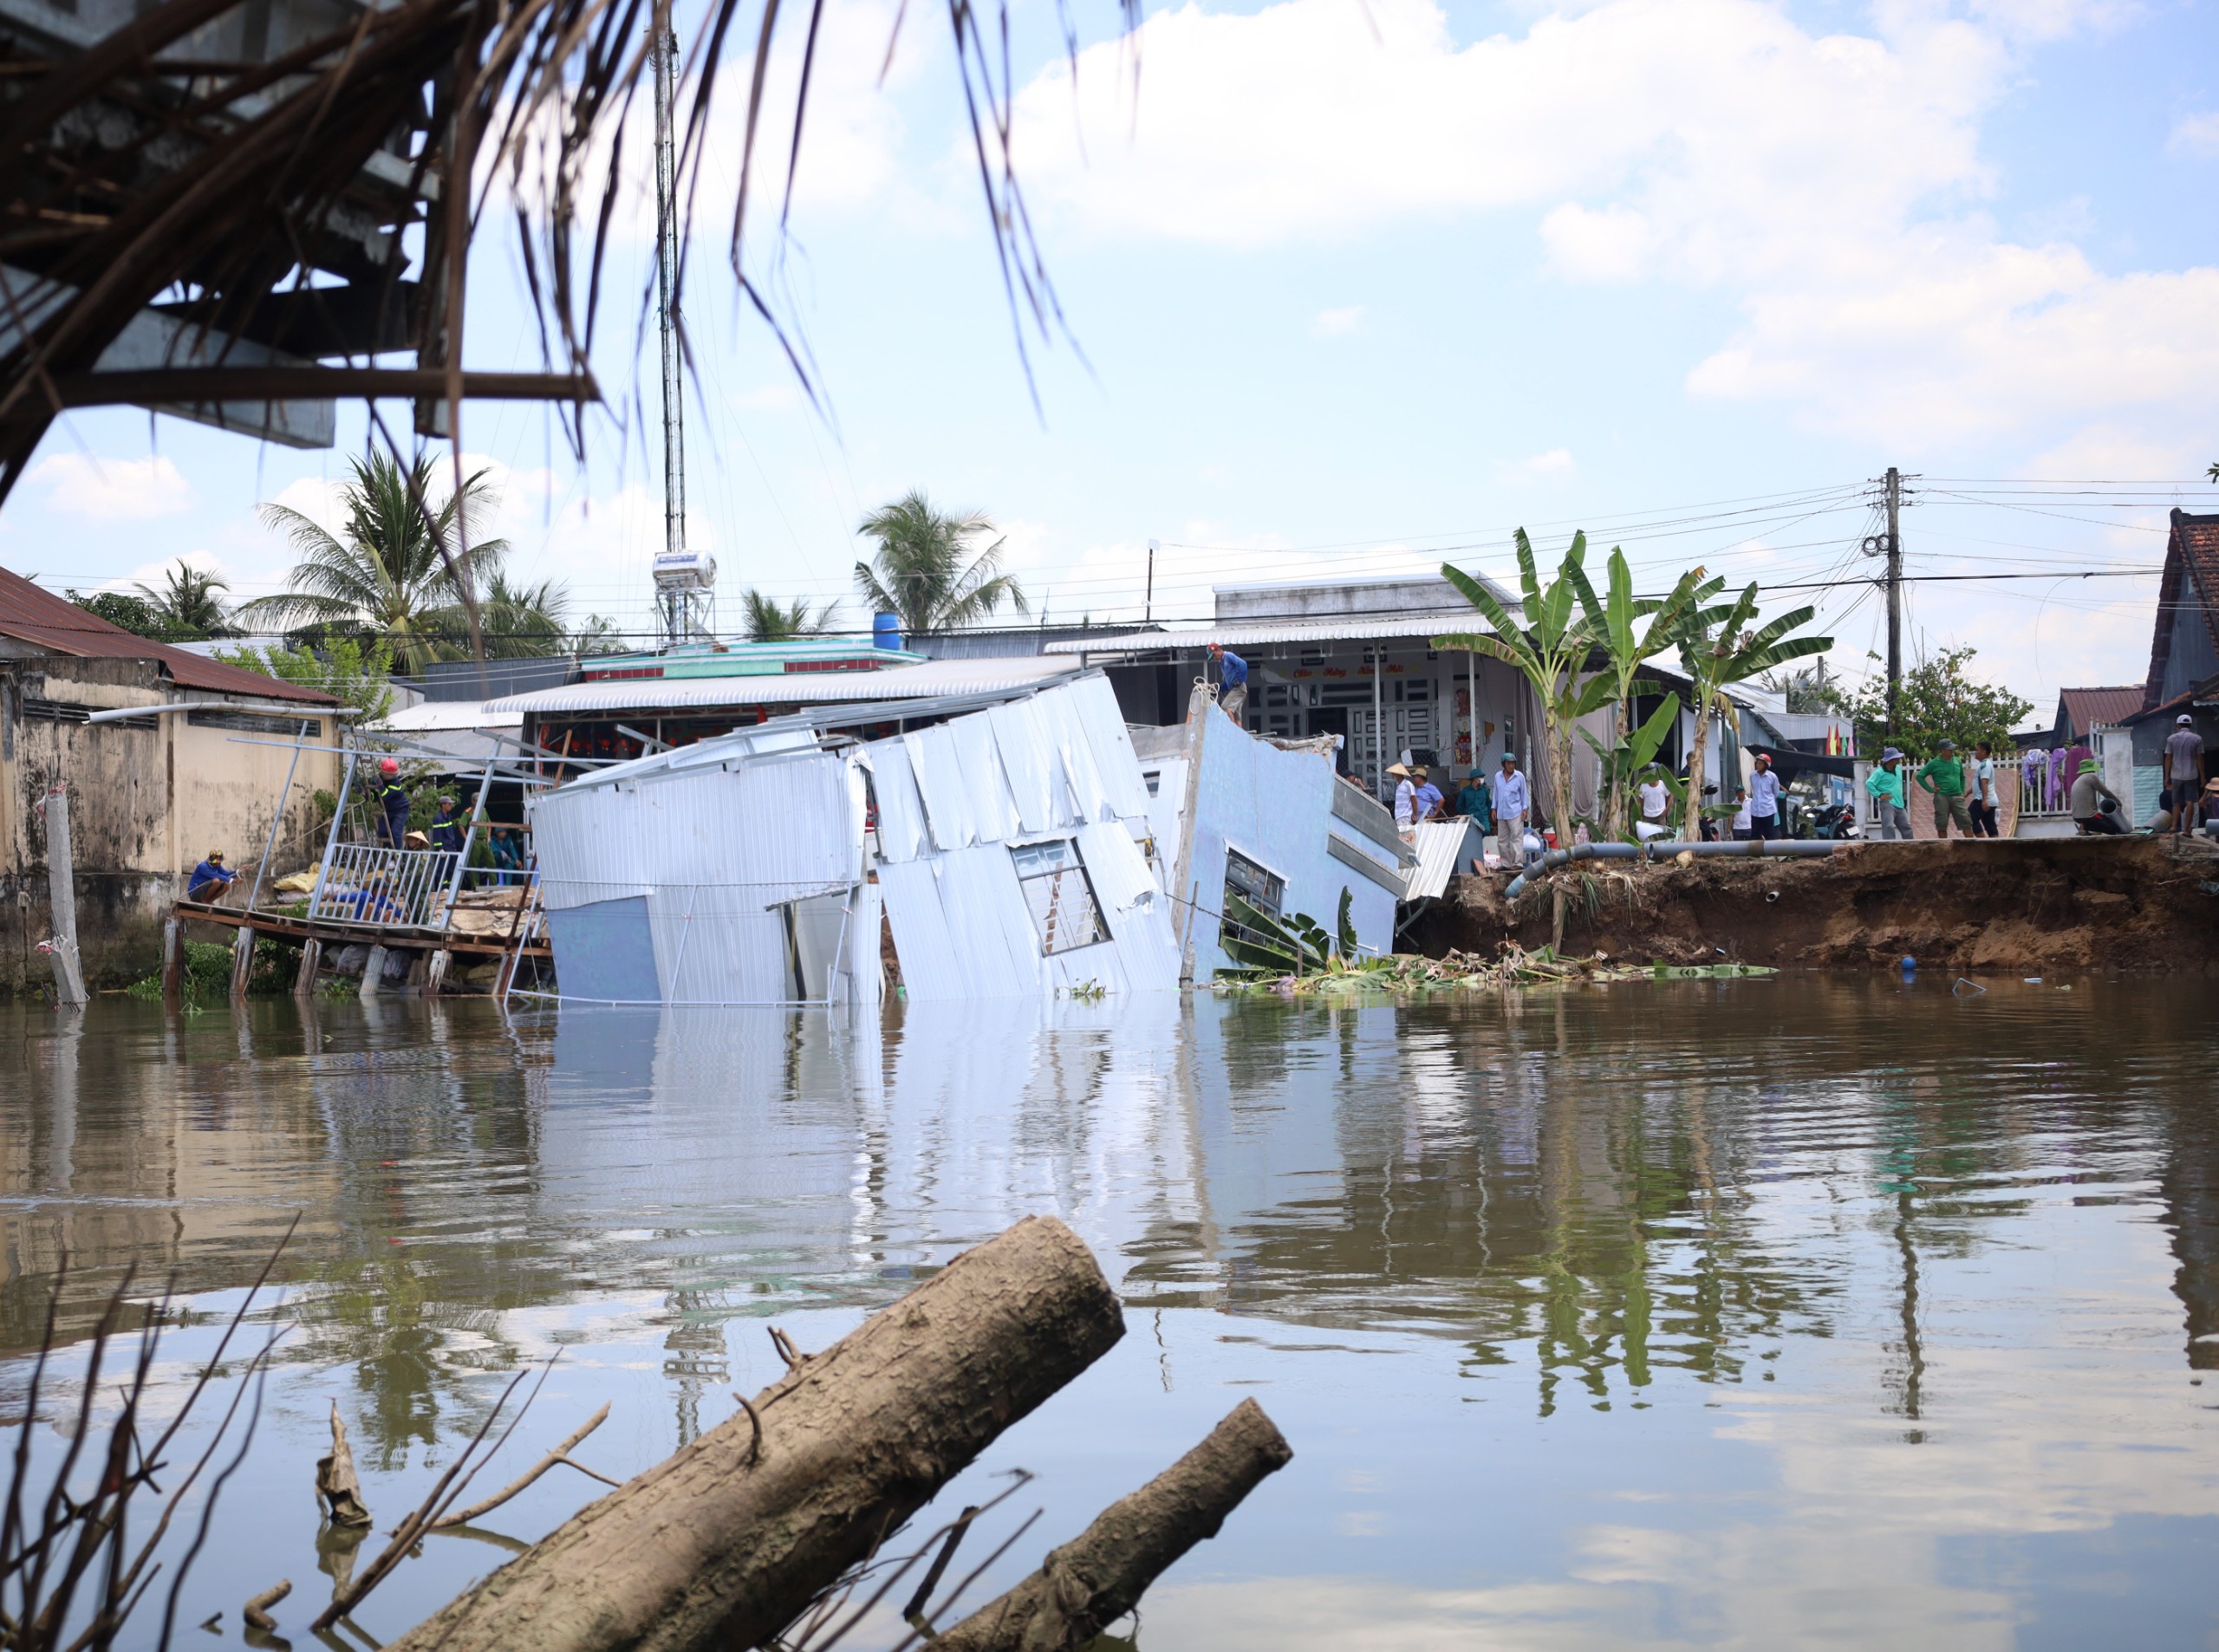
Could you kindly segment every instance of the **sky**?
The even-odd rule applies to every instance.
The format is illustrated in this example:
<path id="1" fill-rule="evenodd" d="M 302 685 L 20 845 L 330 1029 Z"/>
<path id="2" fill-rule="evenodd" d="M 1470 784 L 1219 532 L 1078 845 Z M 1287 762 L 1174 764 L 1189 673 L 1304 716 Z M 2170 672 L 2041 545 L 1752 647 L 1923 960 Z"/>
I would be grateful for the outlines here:
<path id="1" fill-rule="evenodd" d="M 869 626 L 851 592 L 862 516 L 909 490 L 993 518 L 1036 620 L 1137 621 L 1153 539 L 1155 618 L 1207 621 L 1214 585 L 1461 567 L 1509 572 L 1511 530 L 1526 526 L 1545 560 L 1585 527 L 1596 559 L 1623 543 L 1644 589 L 1663 590 L 1685 566 L 1765 583 L 1768 610 L 1812 601 L 1851 680 L 1884 644 L 1867 556 L 1874 480 L 1893 464 L 1907 475 L 1908 651 L 1975 647 L 1975 671 L 2049 710 L 2058 688 L 2144 677 L 2168 509 L 2219 509 L 2219 10 L 2166 0 L 1774 4 L 1755 0 L 1614 0 L 1572 5 L 1334 0 L 1152 6 L 1130 37 L 1103 0 L 1071 0 L 1075 52 L 1046 0 L 1011 0 L 1016 165 L 1064 326 L 1018 336 L 994 257 L 942 12 L 913 8 L 893 43 L 894 0 L 828 0 L 790 218 L 753 218 L 745 260 L 808 352 L 816 404 L 737 289 L 725 257 L 740 127 L 730 106 L 713 123 L 688 284 L 688 535 L 716 556 L 726 626 L 743 588 L 843 603 L 846 625 Z M 183 556 L 250 597 L 278 589 L 291 554 L 256 514 L 272 500 L 325 519 L 367 426 L 343 406 L 335 450 L 296 452 L 127 409 L 77 413 L 56 426 L 0 515 L 0 563 L 56 589 L 127 586 Z M 465 465 L 489 472 L 517 576 L 564 581 L 576 608 L 645 631 L 661 526 L 657 388 L 641 309 L 652 211 L 627 200 L 595 364 L 610 405 L 591 419 L 582 465 L 540 408 L 473 403 L 461 433 Z M 489 226 L 473 257 L 470 366 L 540 366 L 512 237 Z M 774 49 L 773 107 L 793 81 L 798 28 Z M 785 146 L 774 138 L 755 164 L 782 185 Z"/>

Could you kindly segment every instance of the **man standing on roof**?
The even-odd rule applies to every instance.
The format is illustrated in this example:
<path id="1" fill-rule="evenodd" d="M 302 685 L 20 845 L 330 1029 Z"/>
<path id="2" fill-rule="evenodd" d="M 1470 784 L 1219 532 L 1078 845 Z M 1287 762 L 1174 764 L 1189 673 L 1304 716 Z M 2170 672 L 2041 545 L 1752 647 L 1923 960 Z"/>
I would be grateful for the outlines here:
<path id="1" fill-rule="evenodd" d="M 1220 673 L 1219 703 L 1227 716 L 1239 725 L 1245 727 L 1245 709 L 1247 694 L 1248 667 L 1243 658 L 1213 642 L 1208 648 L 1209 656 L 1218 665 Z"/>
<path id="2" fill-rule="evenodd" d="M 399 783 L 400 766 L 396 759 L 389 757 L 381 759 L 378 767 L 380 779 L 373 795 L 379 811 L 378 828 L 380 836 L 387 847 L 398 849 L 405 847 L 411 800 L 405 788 Z"/>
<path id="3" fill-rule="evenodd" d="M 2177 800 L 2199 798 L 2203 790 L 2204 742 L 2194 729 L 2192 714 L 2183 712 L 2177 716 L 2175 729 L 2165 743 L 2166 775 Z M 2188 806 L 2177 807 L 2174 830 L 2178 835 L 2189 835 L 2194 829 L 2190 823 L 2196 811 Z"/>

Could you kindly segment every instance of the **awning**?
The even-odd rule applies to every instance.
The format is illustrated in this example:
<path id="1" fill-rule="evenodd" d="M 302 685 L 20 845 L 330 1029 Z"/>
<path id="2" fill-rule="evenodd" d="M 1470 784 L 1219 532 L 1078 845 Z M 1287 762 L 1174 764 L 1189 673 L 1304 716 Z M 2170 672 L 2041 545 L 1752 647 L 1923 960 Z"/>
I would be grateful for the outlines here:
<path id="1" fill-rule="evenodd" d="M 757 706 L 790 707 L 932 699 L 1018 689 L 1070 677 L 1083 669 L 1078 660 L 1025 656 L 947 660 L 869 672 L 818 672 L 668 679 L 621 679 L 543 689 L 486 703 L 486 712 L 533 713 L 540 718 L 634 712 L 647 714 Z"/>
<path id="2" fill-rule="evenodd" d="M 1806 752 L 1790 748 L 1760 745 L 1748 745 L 1744 748 L 1753 755 L 1767 756 L 1776 771 L 1787 777 L 1800 772 L 1817 772 L 1845 778 L 1853 778 L 1858 758 Z"/>

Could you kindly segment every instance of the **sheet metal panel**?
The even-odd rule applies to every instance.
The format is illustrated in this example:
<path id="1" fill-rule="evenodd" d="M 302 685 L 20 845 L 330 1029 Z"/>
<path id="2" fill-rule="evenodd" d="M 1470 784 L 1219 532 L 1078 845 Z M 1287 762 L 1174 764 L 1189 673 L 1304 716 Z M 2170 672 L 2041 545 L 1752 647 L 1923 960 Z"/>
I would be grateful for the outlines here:
<path id="1" fill-rule="evenodd" d="M 955 719 L 945 725 L 953 741 L 963 780 L 973 842 L 1003 842 L 1018 829 L 1018 816 L 996 746 L 996 740 L 988 713 L 979 712 Z"/>
<path id="2" fill-rule="evenodd" d="M 1177 988 L 1179 960 L 1170 920 L 1170 905 L 1157 887 L 1141 850 L 1123 823 L 1114 821 L 1085 827 L 1077 834 L 1078 848 L 1111 934 L 1120 968 L 1129 988 L 1169 991 Z"/>
<path id="3" fill-rule="evenodd" d="M 1077 714 L 1069 694 L 1038 696 L 1034 704 L 1047 729 L 1050 741 L 1061 761 L 1072 822 L 1080 823 L 1095 822 L 1112 816 L 1108 790 L 1100 771 L 1086 728 Z"/>
<path id="4" fill-rule="evenodd" d="M 1147 816 L 1150 802 L 1140 776 L 1138 760 L 1115 693 L 1106 678 L 1090 677 L 1071 684 L 1066 691 L 1051 697 L 1069 706 L 1086 739 L 1110 810 L 1118 816 L 1130 818 Z"/>
<path id="5" fill-rule="evenodd" d="M 907 745 L 899 738 L 874 742 L 868 749 L 878 816 L 879 851 L 882 861 L 906 862 L 915 859 L 928 848 L 928 832 L 923 803 L 917 787 Z"/>
<path id="6" fill-rule="evenodd" d="M 963 773 L 950 726 L 943 725 L 899 737 L 908 751 L 912 771 L 923 802 L 933 846 L 944 853 L 968 846 L 974 840 Z"/>
<path id="7" fill-rule="evenodd" d="M 1445 894 L 1448 881 L 1459 870 L 1459 863 L 1479 853 L 1479 843 L 1467 817 L 1444 822 L 1422 822 L 1415 823 L 1415 866 L 1409 876 L 1405 899 L 1437 898 Z"/>
<path id="8" fill-rule="evenodd" d="M 1078 661 L 1037 655 L 934 661 L 863 673 L 817 672 L 665 679 L 625 679 L 538 690 L 486 702 L 488 710 L 555 715 L 636 709 L 649 712 L 705 706 L 842 705 L 883 699 L 893 701 L 1019 690 L 1077 673 Z M 307 697 L 311 691 L 286 691 L 281 686 L 276 693 Z M 219 671 L 228 669 L 196 659 L 197 665 Z"/>
<path id="9" fill-rule="evenodd" d="M 1060 823 L 1055 803 L 1057 766 L 1032 700 L 1025 700 L 996 707 L 983 715 L 993 732 L 1018 821 L 1025 833 L 1044 833 Z"/>
<path id="10" fill-rule="evenodd" d="M 962 998 L 964 977 L 941 902 L 934 859 L 882 866 L 879 883 L 899 962 L 904 993 L 911 998 Z"/>

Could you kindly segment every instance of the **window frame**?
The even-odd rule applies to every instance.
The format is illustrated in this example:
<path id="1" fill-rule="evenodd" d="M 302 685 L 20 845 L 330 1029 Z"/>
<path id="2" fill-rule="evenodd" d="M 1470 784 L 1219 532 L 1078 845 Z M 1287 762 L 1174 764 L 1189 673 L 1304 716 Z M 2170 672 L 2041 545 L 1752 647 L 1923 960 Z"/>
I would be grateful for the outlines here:
<path id="1" fill-rule="evenodd" d="M 1057 835 L 1008 844 L 1012 868 L 1039 941 L 1041 957 L 1052 958 L 1109 943 L 1114 940 L 1097 891 L 1076 836 Z M 1057 914 L 1064 910 L 1064 894 L 1059 880 L 1075 871 L 1093 925 L 1090 939 L 1057 945 Z M 1022 856 L 1052 846 L 1059 846 L 1068 854 L 1069 864 L 1027 874 Z M 1059 886 L 1052 889 L 1045 914 L 1035 908 L 1029 885 L 1043 881 Z"/>

